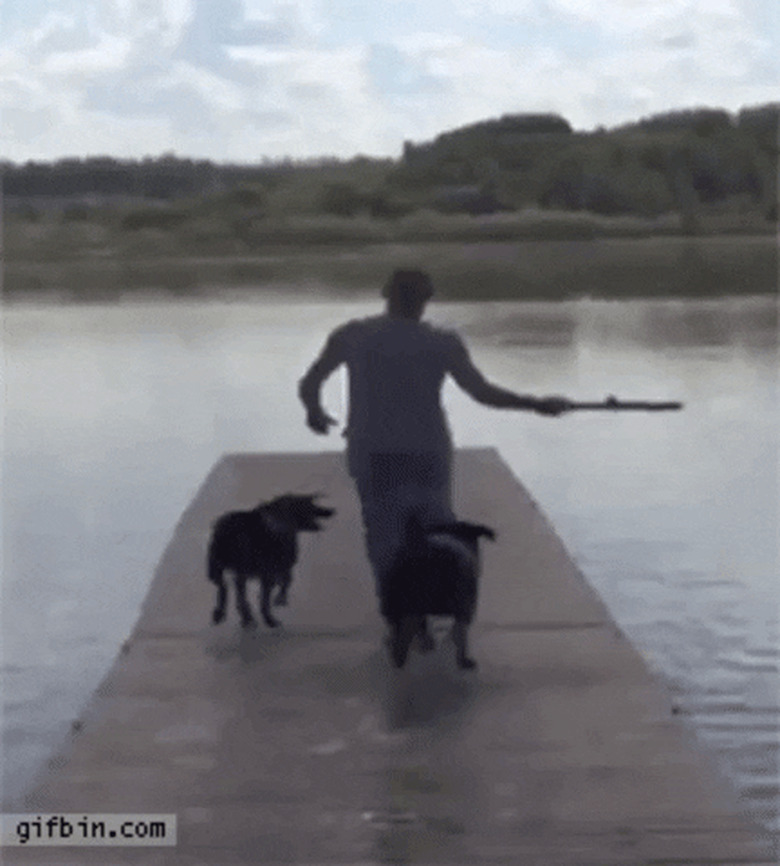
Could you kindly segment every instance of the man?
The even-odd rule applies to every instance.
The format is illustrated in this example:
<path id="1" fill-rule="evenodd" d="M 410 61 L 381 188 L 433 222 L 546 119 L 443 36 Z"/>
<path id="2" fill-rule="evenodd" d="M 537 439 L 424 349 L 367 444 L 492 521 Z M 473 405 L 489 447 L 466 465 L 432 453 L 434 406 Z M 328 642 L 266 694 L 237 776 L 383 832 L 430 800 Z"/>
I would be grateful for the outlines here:
<path id="1" fill-rule="evenodd" d="M 430 278 L 422 271 L 397 270 L 383 289 L 387 304 L 385 314 L 345 323 L 330 335 L 320 355 L 301 379 L 298 392 L 307 412 L 307 424 L 317 434 L 327 434 L 329 427 L 337 422 L 323 410 L 320 400 L 321 385 L 340 364 L 346 364 L 349 374 L 349 413 L 346 433 L 348 466 L 360 496 L 368 552 L 379 595 L 382 578 L 402 540 L 406 516 L 412 508 L 430 523 L 453 520 L 450 486 L 452 443 L 440 399 L 442 385 L 447 374 L 477 402 L 498 408 L 529 410 L 555 417 L 570 408 L 570 401 L 560 397 L 538 398 L 509 391 L 488 382 L 474 365 L 460 336 L 421 321 L 425 307 L 434 292 Z"/>

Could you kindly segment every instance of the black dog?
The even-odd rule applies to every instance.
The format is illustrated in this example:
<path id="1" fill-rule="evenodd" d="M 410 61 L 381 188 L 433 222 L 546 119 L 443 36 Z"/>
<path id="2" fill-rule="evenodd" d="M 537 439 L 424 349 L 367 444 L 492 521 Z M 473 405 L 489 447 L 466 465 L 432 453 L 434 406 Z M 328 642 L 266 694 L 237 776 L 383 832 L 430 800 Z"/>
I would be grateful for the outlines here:
<path id="1" fill-rule="evenodd" d="M 208 550 L 208 579 L 217 586 L 217 603 L 212 615 L 213 624 L 220 623 L 225 617 L 227 587 L 224 580 L 224 570 L 233 571 L 236 591 L 236 603 L 243 627 L 254 627 L 256 623 L 246 599 L 245 591 L 247 579 L 259 579 L 261 583 L 260 607 L 263 619 L 269 627 L 277 627 L 280 623 L 270 613 L 272 589 L 279 587 L 273 603 L 277 605 L 287 605 L 287 595 L 298 553 L 297 533 L 303 531 L 320 531 L 319 519 L 330 517 L 335 513 L 333 509 L 321 507 L 315 504 L 316 495 L 299 495 L 287 494 L 261 504 L 252 510 L 231 512 L 219 517 L 214 526 Z"/>
<path id="2" fill-rule="evenodd" d="M 426 630 L 426 615 L 453 616 L 455 621 L 452 633 L 456 649 L 458 667 L 472 670 L 477 664 L 468 654 L 468 630 L 476 609 L 479 572 L 479 537 L 495 538 L 495 532 L 486 526 L 463 521 L 425 526 L 414 513 L 408 518 L 404 543 L 383 580 L 381 594 L 381 612 L 391 627 L 391 656 L 396 667 L 403 667 L 412 641 L 418 634 L 428 641 L 432 641 Z"/>

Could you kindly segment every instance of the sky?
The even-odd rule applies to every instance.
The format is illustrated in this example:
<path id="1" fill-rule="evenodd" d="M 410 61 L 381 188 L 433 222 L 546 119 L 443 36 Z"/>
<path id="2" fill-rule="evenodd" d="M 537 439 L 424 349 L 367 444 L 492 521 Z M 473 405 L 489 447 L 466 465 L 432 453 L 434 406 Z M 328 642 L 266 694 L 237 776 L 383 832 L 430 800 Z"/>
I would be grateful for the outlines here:
<path id="1" fill-rule="evenodd" d="M 558 113 L 579 130 L 609 127 L 673 109 L 706 106 L 735 110 L 780 99 L 780 0 L 281 0 L 2 0 L 0 15 L 0 157 L 18 162 L 101 155 L 132 159 L 169 153 L 224 162 L 256 162 L 264 159 L 400 155 L 404 141 L 424 142 L 449 129 L 508 113 Z"/>

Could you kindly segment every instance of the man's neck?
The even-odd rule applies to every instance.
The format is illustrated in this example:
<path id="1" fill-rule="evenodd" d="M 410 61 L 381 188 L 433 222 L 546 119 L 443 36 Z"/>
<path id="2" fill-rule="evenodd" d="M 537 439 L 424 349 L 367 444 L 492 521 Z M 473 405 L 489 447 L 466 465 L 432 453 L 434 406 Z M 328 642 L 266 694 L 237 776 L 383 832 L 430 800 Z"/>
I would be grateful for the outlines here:
<path id="1" fill-rule="evenodd" d="M 394 320 L 398 320 L 414 322 L 421 322 L 423 315 L 422 311 L 417 314 L 412 313 L 412 314 L 401 312 L 389 309 L 386 309 L 384 315 L 388 318 Z"/>

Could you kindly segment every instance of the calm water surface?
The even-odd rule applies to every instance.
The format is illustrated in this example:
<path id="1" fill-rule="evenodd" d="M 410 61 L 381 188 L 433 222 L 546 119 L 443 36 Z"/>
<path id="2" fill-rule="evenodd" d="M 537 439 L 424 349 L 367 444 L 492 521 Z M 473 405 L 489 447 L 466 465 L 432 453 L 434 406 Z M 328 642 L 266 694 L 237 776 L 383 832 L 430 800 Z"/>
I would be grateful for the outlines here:
<path id="1" fill-rule="evenodd" d="M 685 412 L 656 414 L 581 413 L 557 420 L 483 409 L 448 384 L 445 396 L 457 445 L 494 445 L 555 523 L 577 563 L 654 670 L 668 683 L 682 714 L 714 754 L 755 818 L 779 830 L 780 616 L 778 597 L 778 408 L 775 304 L 765 298 L 736 301 L 532 304 L 434 305 L 429 318 L 461 329 L 479 366 L 495 381 L 518 390 L 593 399 L 613 393 L 626 398 L 683 400 Z M 154 567 L 177 519 L 210 468 L 225 452 L 339 449 L 342 440 L 315 438 L 304 425 L 294 386 L 330 328 L 347 318 L 376 311 L 376 302 L 267 303 L 150 304 L 118 307 L 16 308 L 5 311 L 2 640 L 4 785 L 6 796 L 18 795 L 77 715 L 134 623 Z M 343 382 L 337 373 L 325 393 L 330 409 L 343 418 Z"/>

